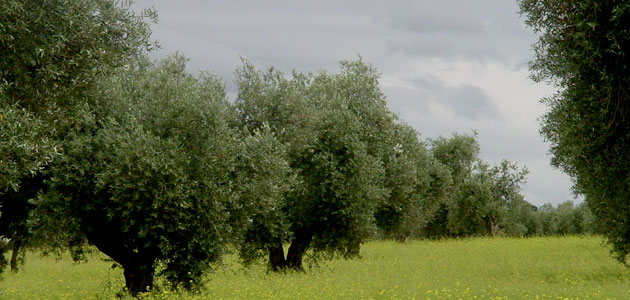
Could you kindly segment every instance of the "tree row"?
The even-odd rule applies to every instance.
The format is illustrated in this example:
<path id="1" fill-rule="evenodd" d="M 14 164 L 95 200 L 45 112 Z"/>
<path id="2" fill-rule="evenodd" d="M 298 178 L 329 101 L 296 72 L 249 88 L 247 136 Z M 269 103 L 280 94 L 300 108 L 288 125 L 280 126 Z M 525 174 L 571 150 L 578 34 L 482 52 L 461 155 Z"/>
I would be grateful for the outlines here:
<path id="1" fill-rule="evenodd" d="M 0 3 L 0 228 L 0 253 L 13 250 L 10 264 L 15 267 L 21 251 L 29 247 L 49 251 L 69 250 L 77 260 L 93 246 L 123 267 L 126 287 L 134 295 L 152 288 L 155 276 L 162 276 L 174 287 L 194 289 L 201 285 L 203 276 L 232 248 L 246 265 L 264 259 L 272 271 L 301 270 L 306 255 L 315 259 L 337 255 L 352 257 L 359 255 L 361 243 L 375 237 L 407 238 L 510 234 L 525 235 L 548 233 L 541 209 L 535 226 L 536 210 L 522 198 L 520 187 L 528 171 L 506 160 L 495 167 L 481 160 L 475 134 L 425 140 L 387 108 L 385 95 L 380 91 L 378 71 L 360 59 L 340 62 L 340 71 L 284 74 L 273 69 L 260 71 L 246 60 L 236 71 L 237 98 L 229 101 L 223 80 L 205 71 L 196 77 L 186 71 L 186 59 L 179 54 L 154 63 L 144 55 L 151 47 L 147 19 L 154 15 L 149 11 L 138 14 L 111 1 L 27 1 L 11 0 Z M 0 266 L 8 264 L 0 254 Z"/>

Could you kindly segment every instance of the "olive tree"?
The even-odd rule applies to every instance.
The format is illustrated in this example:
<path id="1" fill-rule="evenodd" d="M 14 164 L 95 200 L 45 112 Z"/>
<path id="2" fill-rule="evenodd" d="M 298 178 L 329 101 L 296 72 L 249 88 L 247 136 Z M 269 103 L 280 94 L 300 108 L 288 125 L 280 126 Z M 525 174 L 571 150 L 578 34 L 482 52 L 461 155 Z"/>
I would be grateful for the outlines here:
<path id="1" fill-rule="evenodd" d="M 485 220 L 494 217 L 502 212 L 493 209 L 500 208 L 491 206 L 492 196 L 491 184 L 486 174 L 475 174 L 465 180 L 458 188 L 457 192 L 447 205 L 447 229 L 450 235 L 455 236 L 469 236 L 491 234 L 492 227 L 488 231 L 487 225 L 493 225 Z"/>
<path id="2" fill-rule="evenodd" d="M 432 156 L 448 170 L 452 181 L 451 185 L 447 186 L 447 194 L 444 200 L 440 202 L 437 211 L 424 229 L 424 235 L 430 237 L 441 237 L 450 235 L 449 228 L 449 208 L 457 205 L 458 195 L 462 186 L 471 175 L 475 164 L 479 159 L 478 157 L 480 149 L 475 135 L 463 135 L 455 133 L 449 138 L 443 137 L 439 137 L 430 141 L 431 147 L 430 151 Z"/>
<path id="3" fill-rule="evenodd" d="M 499 165 L 491 166 L 479 158 L 479 146 L 476 139 L 476 135 L 461 135 L 455 134 L 449 139 L 443 137 L 433 140 L 433 146 L 432 150 L 434 157 L 448 167 L 454 182 L 450 188 L 447 200 L 443 202 L 434 220 L 429 225 L 427 232 L 430 235 L 444 236 L 495 235 L 502 231 L 511 202 L 517 202 L 523 198 L 520 190 L 528 172 L 526 168 L 521 168 L 507 160 L 503 160 Z"/>
<path id="4" fill-rule="evenodd" d="M 628 56 L 630 37 L 627 27 L 630 17 L 630 3 L 622 0 L 603 1 L 589 0 L 570 1 L 564 0 L 547 1 L 535 0 L 519 0 L 519 5 L 528 25 L 539 35 L 539 41 L 534 45 L 535 55 L 530 67 L 534 81 L 551 81 L 558 90 L 556 94 L 543 100 L 549 109 L 541 119 L 541 134 L 551 143 L 552 164 L 572 177 L 575 192 L 585 196 L 586 201 L 602 227 L 617 259 L 624 264 L 628 264 L 630 255 L 630 201 L 630 185 L 628 181 L 630 170 L 630 129 L 629 104 L 630 72 Z"/>
<path id="5" fill-rule="evenodd" d="M 385 138 L 393 124 L 394 116 L 386 107 L 384 97 L 378 86 L 378 75 L 372 67 L 360 61 L 341 62 L 341 72 L 334 74 L 323 72 L 315 74 L 302 74 L 294 72 L 292 79 L 272 69 L 266 72 L 260 72 L 247 61 L 236 73 L 239 93 L 235 103 L 242 123 L 251 130 L 267 125 L 286 146 L 289 164 L 296 177 L 295 186 L 280 199 L 276 217 L 255 219 L 249 238 L 241 248 L 250 250 L 240 252 L 245 260 L 267 255 L 272 270 L 293 269 L 302 269 L 303 258 L 308 249 L 315 253 L 340 253 L 348 255 L 356 254 L 359 244 L 373 233 L 374 227 L 373 216 L 375 204 L 386 194 L 381 182 L 384 174 L 381 156 Z M 290 245 L 286 257 L 283 246 L 286 242 Z"/>
<path id="6" fill-rule="evenodd" d="M 265 128 L 272 132 L 285 147 L 287 158 L 290 164 L 294 180 L 290 190 L 274 199 L 276 208 L 269 214 L 251 216 L 251 222 L 246 228 L 246 232 L 238 244 L 239 248 L 239 254 L 244 263 L 248 265 L 263 257 L 267 257 L 270 268 L 275 271 L 279 271 L 287 266 L 285 255 L 284 245 L 292 240 L 291 223 L 289 217 L 291 209 L 287 201 L 289 195 L 302 184 L 292 162 L 298 159 L 299 155 L 305 152 L 315 137 L 314 123 L 317 117 L 316 111 L 313 106 L 308 103 L 308 99 L 304 96 L 312 79 L 309 75 L 294 73 L 292 79 L 287 79 L 283 73 L 276 71 L 272 68 L 264 72 L 259 71 L 248 61 L 244 60 L 242 66 L 235 71 L 238 94 L 235 104 L 239 121 L 247 134 Z"/>
<path id="7" fill-rule="evenodd" d="M 536 211 L 535 215 L 540 224 L 539 235 L 585 235 L 589 234 L 600 233 L 599 229 L 592 213 L 585 202 L 574 205 L 573 201 L 568 200 L 559 204 L 555 207 L 549 203 L 544 204 Z"/>
<path id="8" fill-rule="evenodd" d="M 448 228 L 452 235 L 488 235 L 493 236 L 502 232 L 508 215 L 508 210 L 513 202 L 518 203 L 523 197 L 520 190 L 520 185 L 524 182 L 527 172 L 526 168 L 519 169 L 517 165 L 504 159 L 499 165 L 492 166 L 482 161 L 478 161 L 469 177 L 465 179 L 454 198 L 449 202 L 448 211 Z"/>
<path id="9" fill-rule="evenodd" d="M 51 189 L 38 205 L 36 220 L 42 230 L 51 222 L 67 220 L 64 231 L 76 233 L 71 238 L 75 241 L 85 240 L 122 266 L 127 289 L 133 294 L 146 291 L 153 286 L 155 275 L 162 275 L 174 286 L 190 289 L 198 286 L 204 273 L 224 254 L 226 242 L 235 242 L 249 216 L 255 213 L 262 215 L 275 208 L 269 201 L 282 193 L 287 181 L 285 175 L 289 170 L 281 147 L 270 132 L 256 131 L 245 139 L 235 127 L 237 117 L 227 101 L 223 82 L 207 73 L 195 78 L 184 71 L 185 59 L 177 55 L 154 66 L 147 62 L 132 65 L 118 76 L 110 78 L 103 83 L 108 93 L 101 101 L 101 105 L 83 114 L 82 124 L 74 128 L 65 141 L 66 154 L 52 168 Z"/>
<path id="10" fill-rule="evenodd" d="M 44 181 L 48 176 L 48 165 L 63 153 L 59 140 L 73 124 L 77 105 L 93 99 L 95 79 L 110 72 L 150 46 L 147 19 L 153 16 L 151 10 L 141 15 L 135 14 L 125 6 L 111 0 L 64 1 L 60 0 L 7 0 L 0 2 L 0 127 L 2 138 L 0 145 L 0 171 L 0 235 L 9 238 L 15 253 L 28 239 L 26 227 L 28 213 L 34 207 L 31 201 L 44 186 Z"/>
<path id="11" fill-rule="evenodd" d="M 387 194 L 377 207 L 375 214 L 375 220 L 378 227 L 384 237 L 393 238 L 403 242 L 408 236 L 417 236 L 428 222 L 433 219 L 435 213 L 440 205 L 444 201 L 451 184 L 451 178 L 448 169 L 437 160 L 431 156 L 423 142 L 420 141 L 418 133 L 408 125 L 400 123 L 395 125 L 388 138 L 390 143 L 383 156 L 383 161 L 385 172 L 384 182 Z"/>
<path id="12" fill-rule="evenodd" d="M 501 163 L 492 167 L 489 171 L 490 187 L 492 194 L 492 198 L 487 201 L 484 206 L 485 214 L 484 221 L 486 226 L 487 234 L 494 235 L 502 231 L 507 219 L 507 214 L 513 203 L 517 205 L 520 201 L 524 201 L 524 197 L 521 193 L 521 185 L 526 182 L 526 177 L 529 172 L 526 167 L 519 168 L 517 164 L 504 159 Z"/>
<path id="13" fill-rule="evenodd" d="M 520 237 L 527 236 L 542 236 L 544 233 L 540 217 L 538 212 L 538 208 L 525 200 L 523 197 L 516 197 L 509 202 L 505 219 L 503 223 L 503 234 L 510 236 L 516 236 Z"/>
<path id="14" fill-rule="evenodd" d="M 576 234 L 590 234 L 601 233 L 599 228 L 598 228 L 593 215 L 586 202 L 581 202 L 575 206 L 573 213 L 572 218 L 573 223 L 576 230 Z"/>

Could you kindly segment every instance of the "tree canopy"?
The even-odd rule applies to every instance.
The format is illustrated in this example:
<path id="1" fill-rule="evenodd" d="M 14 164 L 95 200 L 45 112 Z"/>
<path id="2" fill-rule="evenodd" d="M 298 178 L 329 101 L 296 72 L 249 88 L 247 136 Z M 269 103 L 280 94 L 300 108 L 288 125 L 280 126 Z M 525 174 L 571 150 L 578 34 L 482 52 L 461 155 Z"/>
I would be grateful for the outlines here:
<path id="1" fill-rule="evenodd" d="M 274 225 L 257 222 L 257 226 L 248 237 L 258 251 L 241 251 L 242 256 L 248 261 L 254 255 L 261 256 L 268 253 L 271 269 L 278 270 L 285 268 L 301 269 L 303 257 L 307 250 L 312 249 L 317 253 L 331 252 L 346 253 L 370 235 L 374 205 L 384 192 L 378 181 L 383 176 L 380 144 L 390 132 L 388 128 L 392 124 L 393 116 L 385 106 L 384 98 L 378 87 L 378 75 L 372 67 L 360 61 L 341 62 L 341 73 L 293 74 L 293 79 L 286 79 L 283 74 L 272 69 L 266 72 L 260 72 L 247 61 L 236 73 L 239 93 L 235 104 L 243 126 L 254 129 L 266 124 L 280 139 L 288 150 L 288 161 L 296 177 L 296 186 L 279 200 L 283 216 L 276 219 Z M 283 243 L 290 243 L 287 256 L 284 256 Z"/>
<path id="2" fill-rule="evenodd" d="M 505 218 L 519 208 L 519 201 L 525 202 L 521 193 L 521 186 L 525 181 L 527 169 L 518 167 L 518 165 L 507 160 L 503 160 L 500 164 L 492 166 L 479 157 L 480 148 L 475 135 L 455 134 L 450 138 L 442 137 L 432 140 L 432 146 L 431 151 L 434 158 L 447 168 L 452 178 L 452 183 L 446 190 L 447 195 L 439 204 L 439 208 L 424 230 L 424 234 L 431 237 L 484 235 L 496 235 L 504 231 L 514 219 Z"/>
<path id="3" fill-rule="evenodd" d="M 549 109 L 542 118 L 542 135 L 551 143 L 552 164 L 565 172 L 573 178 L 575 192 L 584 195 L 587 202 L 603 228 L 619 261 L 628 264 L 630 256 L 630 187 L 628 176 L 630 172 L 630 117 L 630 71 L 628 55 L 630 44 L 630 32 L 627 25 L 630 19 L 630 3 L 621 0 L 605 1 L 586 0 L 572 1 L 558 0 L 554 1 L 520 0 L 519 4 L 527 24 L 540 36 L 535 46 L 535 59 L 531 62 L 532 78 L 537 81 L 550 81 L 559 89 L 556 94 L 543 100 Z"/>
<path id="4" fill-rule="evenodd" d="M 42 1 L 7 0 L 0 3 L 0 137 L 0 236 L 9 239 L 14 252 L 12 262 L 21 245 L 29 239 L 26 225 L 28 213 L 34 207 L 31 201 L 44 186 L 44 181 L 48 176 L 48 165 L 61 157 L 64 151 L 60 141 L 75 121 L 74 113 L 84 109 L 82 104 L 95 101 L 95 82 L 101 77 L 111 73 L 150 47 L 149 38 L 150 30 L 146 19 L 153 16 L 151 10 L 141 15 L 133 13 L 128 7 L 109 0 L 68 1 L 60 0 Z"/>
<path id="5" fill-rule="evenodd" d="M 233 242 L 252 213 L 267 214 L 273 207 L 273 199 L 284 190 L 289 175 L 282 149 L 267 132 L 257 130 L 245 139 L 235 127 L 236 117 L 227 101 L 223 84 L 218 78 L 208 75 L 194 77 L 185 72 L 185 58 L 177 56 L 161 61 L 158 65 L 144 64 L 129 67 L 118 76 L 111 77 L 104 83 L 107 93 L 99 118 L 87 113 L 82 125 L 74 128 L 66 140 L 64 158 L 53 166 L 50 190 L 41 201 L 36 212 L 45 226 L 48 216 L 70 220 L 71 228 L 62 229 L 67 232 L 73 230 L 123 267 L 127 287 L 133 294 L 151 289 L 156 268 L 174 285 L 189 289 L 195 287 L 210 265 L 221 258 L 227 242 Z"/>
<path id="6" fill-rule="evenodd" d="M 451 174 L 446 166 L 432 156 L 416 131 L 407 124 L 395 124 L 389 135 L 389 146 L 382 157 L 385 171 L 384 185 L 387 193 L 383 200 L 378 204 L 375 214 L 375 221 L 381 232 L 386 237 L 394 238 L 401 241 L 410 236 L 419 236 L 425 227 L 433 218 L 440 205 L 444 203 L 449 190 L 452 185 L 452 179 Z"/>
<path id="7" fill-rule="evenodd" d="M 112 71 L 130 58 L 140 54 L 153 45 L 149 42 L 150 28 L 146 17 L 153 18 L 155 13 L 147 9 L 143 14 L 135 14 L 129 7 L 110 0 L 69 1 L 63 0 L 5 0 L 0 5 L 0 86 L 7 102 L 14 103 L 40 113 L 53 112 L 58 108 L 69 109 L 75 101 L 86 101 L 85 94 L 90 92 L 95 79 Z"/>

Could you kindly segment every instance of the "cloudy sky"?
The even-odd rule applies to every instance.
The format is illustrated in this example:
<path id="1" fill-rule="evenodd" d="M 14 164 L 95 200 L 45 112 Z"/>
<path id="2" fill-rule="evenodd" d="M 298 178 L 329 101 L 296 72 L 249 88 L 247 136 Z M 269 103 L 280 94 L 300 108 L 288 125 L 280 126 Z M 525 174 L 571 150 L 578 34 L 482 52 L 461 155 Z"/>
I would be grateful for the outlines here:
<path id="1" fill-rule="evenodd" d="M 409 0 L 375 1 L 357 0 L 279 1 L 135 0 L 135 9 L 154 6 L 159 15 L 159 21 L 153 28 L 153 36 L 163 47 L 153 55 L 157 58 L 179 51 L 190 58 L 189 71 L 209 70 L 225 79 L 230 94 L 235 95 L 233 69 L 240 65 L 240 57 L 248 59 L 260 68 L 274 67 L 285 72 L 326 70 L 336 72 L 340 60 L 355 59 L 360 55 L 382 72 L 381 89 L 387 96 L 390 108 L 427 138 L 477 131 L 483 159 L 495 163 L 505 158 L 526 166 L 530 171 L 528 182 L 523 189 L 527 200 L 536 205 L 548 202 L 556 204 L 572 198 L 569 177 L 549 166 L 548 146 L 538 134 L 538 119 L 545 110 L 538 99 L 552 94 L 554 89 L 543 84 L 535 84 L 528 77 L 527 63 L 532 56 L 531 46 L 536 37 L 523 23 L 515 0 Z"/>

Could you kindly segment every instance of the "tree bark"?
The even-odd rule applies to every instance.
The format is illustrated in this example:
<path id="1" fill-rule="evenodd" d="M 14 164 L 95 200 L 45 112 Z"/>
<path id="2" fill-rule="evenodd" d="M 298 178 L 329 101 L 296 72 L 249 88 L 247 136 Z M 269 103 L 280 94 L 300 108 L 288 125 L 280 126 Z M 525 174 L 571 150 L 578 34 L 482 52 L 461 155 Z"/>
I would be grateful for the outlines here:
<path id="1" fill-rule="evenodd" d="M 271 268 L 272 271 L 277 272 L 278 272 L 285 269 L 287 265 L 287 262 L 284 255 L 284 251 L 282 243 L 279 243 L 278 245 L 270 247 L 269 250 L 269 264 Z"/>
<path id="2" fill-rule="evenodd" d="M 488 236 L 490 236 L 495 237 L 498 232 L 498 225 L 496 225 L 496 221 L 491 218 L 487 220 L 485 220 L 486 229 Z"/>
<path id="3" fill-rule="evenodd" d="M 153 287 L 155 270 L 154 265 L 156 258 L 155 252 L 150 249 L 144 249 L 137 251 L 128 248 L 124 245 L 120 245 L 120 243 L 113 231 L 109 231 L 105 227 L 93 228 L 84 231 L 88 233 L 88 241 L 94 245 L 102 252 L 121 265 L 124 269 L 123 274 L 125 278 L 125 284 L 128 291 L 134 298 L 139 293 L 147 292 Z"/>
<path id="4" fill-rule="evenodd" d="M 299 271 L 303 271 L 303 256 L 306 251 L 310 245 L 312 239 L 312 235 L 302 232 L 297 232 L 289 248 L 286 261 L 288 268 Z"/>
<path id="5" fill-rule="evenodd" d="M 492 226 L 491 222 L 487 221 L 485 225 L 486 225 L 486 229 L 488 237 L 489 236 L 494 236 L 492 228 Z"/>
<path id="6" fill-rule="evenodd" d="M 299 271 L 303 270 L 303 255 L 306 249 L 305 245 L 295 241 L 290 244 L 287 256 L 287 264 L 288 268 Z"/>
<path id="7" fill-rule="evenodd" d="M 135 297 L 138 293 L 142 293 L 146 292 L 153 287 L 154 271 L 153 266 L 148 266 L 136 265 L 132 266 L 126 265 L 128 266 L 123 266 L 124 270 L 125 284 L 127 289 L 131 295 Z"/>
<path id="8" fill-rule="evenodd" d="M 18 271 L 18 257 L 20 248 L 22 243 L 20 239 L 15 239 L 13 243 L 11 259 L 10 260 L 10 267 L 11 271 L 16 272 Z"/>
<path id="9" fill-rule="evenodd" d="M 359 240 L 355 240 L 348 245 L 346 249 L 345 258 L 350 258 L 361 257 L 360 254 L 360 247 L 361 243 Z"/>

